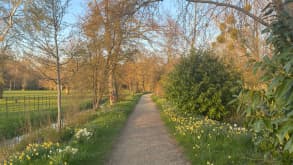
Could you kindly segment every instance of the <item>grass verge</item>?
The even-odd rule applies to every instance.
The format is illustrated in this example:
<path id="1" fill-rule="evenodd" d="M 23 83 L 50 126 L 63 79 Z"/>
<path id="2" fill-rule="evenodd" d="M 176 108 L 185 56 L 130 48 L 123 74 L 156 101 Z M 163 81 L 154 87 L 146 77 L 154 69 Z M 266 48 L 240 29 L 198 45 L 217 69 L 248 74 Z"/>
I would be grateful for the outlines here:
<path id="1" fill-rule="evenodd" d="M 247 130 L 236 125 L 232 125 L 227 123 L 222 123 L 202 117 L 184 117 L 178 114 L 174 108 L 168 105 L 165 99 L 159 98 L 153 95 L 153 98 L 160 110 L 162 119 L 169 130 L 169 131 L 183 147 L 185 152 L 192 164 L 223 165 L 241 164 L 246 165 L 275 164 L 279 164 L 279 162 L 271 160 L 265 160 L 263 157 L 264 154 L 257 151 L 252 142 L 252 134 Z"/>

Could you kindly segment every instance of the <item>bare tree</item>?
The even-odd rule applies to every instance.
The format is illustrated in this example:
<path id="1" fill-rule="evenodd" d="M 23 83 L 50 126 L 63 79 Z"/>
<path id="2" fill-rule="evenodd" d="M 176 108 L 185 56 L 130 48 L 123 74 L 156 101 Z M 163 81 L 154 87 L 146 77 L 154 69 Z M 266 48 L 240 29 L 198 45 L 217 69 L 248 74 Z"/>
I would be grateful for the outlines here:
<path id="1" fill-rule="evenodd" d="M 4 0 L 0 2 L 0 33 L 0 42 L 3 41 L 9 32 L 9 30 L 13 27 L 14 21 L 14 17 L 17 11 L 17 10 L 20 6 L 22 2 L 22 0 L 14 0 L 6 1 Z"/>
<path id="2" fill-rule="evenodd" d="M 146 36 L 142 35 L 148 30 L 142 25 L 141 20 L 136 17 L 146 18 L 147 14 L 143 16 L 136 13 L 141 10 L 147 8 L 152 3 L 159 0 L 149 0 L 127 1 L 126 0 L 120 1 L 103 0 L 99 2 L 95 1 L 90 5 L 92 5 L 91 10 L 92 12 L 88 20 L 88 24 L 94 26 L 98 26 L 95 31 L 95 32 L 90 35 L 99 36 L 99 42 L 103 41 L 99 48 L 106 60 L 105 67 L 109 97 L 110 104 L 112 105 L 117 99 L 118 95 L 118 91 L 116 88 L 116 73 L 117 65 L 123 60 L 127 57 L 127 53 L 123 53 L 130 47 L 130 45 L 134 46 L 135 41 Z M 145 13 L 151 13 L 146 10 Z"/>
<path id="3" fill-rule="evenodd" d="M 60 130 L 62 126 L 61 94 L 62 90 L 61 73 L 61 57 L 62 53 L 61 51 L 60 45 L 64 38 L 62 38 L 63 32 L 65 28 L 65 23 L 63 19 L 69 4 L 69 0 L 45 0 L 41 1 L 34 1 L 28 4 L 28 12 L 26 16 L 30 22 L 29 22 L 31 26 L 27 25 L 26 29 L 29 33 L 32 45 L 32 49 L 36 49 L 38 53 L 37 56 L 44 61 L 49 65 L 54 61 L 54 65 L 56 76 L 55 78 L 50 77 L 55 81 L 57 90 L 57 100 L 58 114 L 57 121 L 58 129 Z"/>
<path id="4" fill-rule="evenodd" d="M 0 2 L 0 45 L 1 43 L 0 52 L 0 100 L 3 96 L 3 92 L 5 83 L 4 79 L 3 75 L 4 77 L 3 69 L 4 71 L 5 60 L 7 57 L 6 51 L 10 45 L 9 43 L 5 41 L 5 39 L 9 33 L 10 29 L 13 27 L 14 23 L 14 17 L 16 13 L 22 2 L 22 0 L 12 0 L 8 1 L 4 0 Z"/>
<path id="5" fill-rule="evenodd" d="M 223 1 L 207 0 L 185 0 L 189 2 L 200 3 L 212 4 L 213 5 L 231 8 L 236 10 L 246 15 L 256 21 L 265 26 L 269 26 L 270 25 L 269 22 L 265 21 L 261 14 L 260 16 L 253 14 L 244 8 L 228 2 L 229 1 Z M 290 3 L 290 0 L 270 0 L 266 2 L 267 4 L 265 8 L 263 9 L 267 8 L 267 6 L 273 5 L 275 10 L 276 14 L 279 14 L 281 10 L 286 10 L 289 14 L 293 15 L 293 6 L 291 1 Z M 264 11 L 272 13 L 274 11 Z"/>
<path id="6" fill-rule="evenodd" d="M 266 26 L 270 25 L 262 19 L 262 18 L 251 13 L 243 8 L 236 5 L 234 5 L 230 3 L 219 2 L 210 0 L 185 0 L 189 2 L 200 3 L 205 3 L 212 4 L 218 6 L 222 6 L 232 8 L 245 14 L 265 26 Z"/>

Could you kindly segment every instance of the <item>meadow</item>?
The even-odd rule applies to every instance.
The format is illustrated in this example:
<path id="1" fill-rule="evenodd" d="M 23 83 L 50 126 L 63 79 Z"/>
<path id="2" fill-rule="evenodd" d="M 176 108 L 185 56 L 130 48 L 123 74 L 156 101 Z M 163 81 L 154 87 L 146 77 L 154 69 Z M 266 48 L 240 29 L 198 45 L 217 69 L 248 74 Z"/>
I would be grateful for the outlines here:
<path id="1" fill-rule="evenodd" d="M 15 91 L 4 91 L 3 97 L 0 101 L 0 112 L 23 111 L 44 110 L 52 109 L 57 108 L 57 92 L 55 91 L 46 90 L 26 91 L 22 91 L 19 90 Z M 62 93 L 62 104 L 63 108 L 64 108 L 70 105 L 77 100 L 77 99 L 82 101 L 84 100 L 88 100 L 90 96 L 89 94 L 81 96 L 76 94 L 77 93 L 69 93 L 71 94 Z"/>
<path id="2" fill-rule="evenodd" d="M 53 123 L 56 121 L 57 109 L 57 104 L 56 91 L 45 91 L 5 91 L 2 99 L 0 99 L 0 139 L 7 139 L 29 132 L 33 129 L 42 127 Z M 84 109 L 90 109 L 91 107 L 90 96 L 85 96 L 81 97 L 74 94 L 62 94 L 62 108 L 65 112 L 78 111 Z"/>

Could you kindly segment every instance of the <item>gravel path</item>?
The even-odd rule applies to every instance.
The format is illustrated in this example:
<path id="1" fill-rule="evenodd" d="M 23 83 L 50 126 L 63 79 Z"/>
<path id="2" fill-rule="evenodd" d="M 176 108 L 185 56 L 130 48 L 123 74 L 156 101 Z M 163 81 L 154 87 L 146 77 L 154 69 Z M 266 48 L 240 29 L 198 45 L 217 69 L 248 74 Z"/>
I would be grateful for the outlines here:
<path id="1" fill-rule="evenodd" d="M 173 139 L 169 135 L 162 121 L 161 121 L 159 112 L 151 99 L 151 94 L 142 96 L 140 100 L 134 111 L 129 118 L 127 123 L 116 145 L 113 150 L 112 154 L 109 161 L 106 163 L 109 165 L 188 165 L 190 164 L 184 157 L 182 152 Z"/>

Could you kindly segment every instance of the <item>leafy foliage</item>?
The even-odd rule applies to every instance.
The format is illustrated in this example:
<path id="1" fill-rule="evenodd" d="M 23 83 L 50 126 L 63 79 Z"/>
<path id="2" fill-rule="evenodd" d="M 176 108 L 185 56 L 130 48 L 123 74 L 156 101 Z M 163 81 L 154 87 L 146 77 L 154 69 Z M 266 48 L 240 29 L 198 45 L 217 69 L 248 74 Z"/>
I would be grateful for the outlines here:
<path id="1" fill-rule="evenodd" d="M 293 61 L 293 18 L 284 12 L 279 14 L 276 20 L 264 32 L 270 34 L 267 41 L 274 46 L 273 57 L 264 56 L 263 60 L 255 64 L 255 70 L 262 70 L 263 74 L 260 81 L 266 86 L 265 88 L 257 91 L 250 91 L 252 90 L 243 91 L 239 98 L 242 102 L 241 105 L 245 107 L 246 116 L 250 119 L 250 125 L 259 136 L 256 142 L 260 149 L 267 151 L 267 156 L 278 156 L 286 163 L 291 164 L 293 161 L 293 124 L 293 67 L 292 69 Z"/>
<path id="2" fill-rule="evenodd" d="M 241 79 L 233 69 L 220 62 L 215 56 L 212 51 L 200 50 L 196 52 L 192 50 L 188 57 L 182 59 L 180 63 L 175 67 L 174 71 L 170 73 L 166 84 L 165 85 L 165 91 L 169 100 L 181 110 L 183 114 L 190 115 L 198 114 L 207 116 L 213 119 L 221 120 L 230 115 L 232 115 L 235 105 L 231 104 L 227 104 L 232 100 L 233 95 L 238 94 L 241 87 L 237 80 Z"/>

